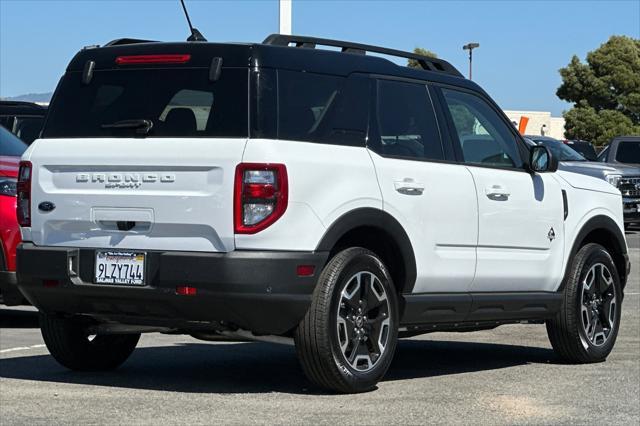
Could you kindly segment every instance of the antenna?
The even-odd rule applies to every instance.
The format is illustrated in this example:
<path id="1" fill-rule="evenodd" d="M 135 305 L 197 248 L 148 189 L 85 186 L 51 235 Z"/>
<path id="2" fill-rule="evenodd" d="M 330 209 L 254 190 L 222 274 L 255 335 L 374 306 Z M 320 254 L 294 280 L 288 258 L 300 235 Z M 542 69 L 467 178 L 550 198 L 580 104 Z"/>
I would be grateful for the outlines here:
<path id="1" fill-rule="evenodd" d="M 180 0 L 186 18 L 190 29 L 191 35 L 188 37 L 187 41 L 201 41 L 206 42 L 207 40 L 197 29 L 193 27 L 186 7 L 184 1 L 185 0 Z"/>

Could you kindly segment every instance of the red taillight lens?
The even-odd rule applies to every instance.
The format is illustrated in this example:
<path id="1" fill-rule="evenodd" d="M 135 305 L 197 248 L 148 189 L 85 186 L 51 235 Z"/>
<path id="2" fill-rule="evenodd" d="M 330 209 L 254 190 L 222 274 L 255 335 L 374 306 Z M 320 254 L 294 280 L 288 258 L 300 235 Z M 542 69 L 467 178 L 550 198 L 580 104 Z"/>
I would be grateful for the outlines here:
<path id="1" fill-rule="evenodd" d="M 288 179 L 285 164 L 269 164 L 241 163 L 236 168 L 234 192 L 234 217 L 235 233 L 242 234 L 254 234 L 270 226 L 284 214 L 288 203 Z"/>
<path id="2" fill-rule="evenodd" d="M 177 286 L 176 289 L 176 294 L 178 295 L 189 296 L 193 296 L 197 295 L 197 288 L 189 286 Z"/>
<path id="3" fill-rule="evenodd" d="M 23 227 L 31 227 L 31 210 L 30 206 L 32 171 L 32 163 L 28 161 L 20 161 L 17 186 L 17 217 L 19 225 Z"/>
<path id="4" fill-rule="evenodd" d="M 301 277 L 304 277 L 313 276 L 315 271 L 315 266 L 313 265 L 298 265 L 297 268 L 297 275 Z"/>
<path id="5" fill-rule="evenodd" d="M 125 65 L 148 64 L 182 64 L 188 62 L 191 58 L 191 54 L 164 54 L 160 55 L 144 55 L 122 56 L 118 56 L 115 61 L 117 65 Z"/>

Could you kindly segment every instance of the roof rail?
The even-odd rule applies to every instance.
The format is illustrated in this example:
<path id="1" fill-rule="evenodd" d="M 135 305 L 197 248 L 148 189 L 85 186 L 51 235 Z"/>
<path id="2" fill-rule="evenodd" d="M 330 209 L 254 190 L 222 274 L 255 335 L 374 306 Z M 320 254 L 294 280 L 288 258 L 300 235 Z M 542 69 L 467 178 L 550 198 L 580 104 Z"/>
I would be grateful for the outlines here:
<path id="1" fill-rule="evenodd" d="M 364 55 L 368 52 L 372 52 L 392 56 L 416 60 L 424 70 L 446 73 L 458 77 L 464 77 L 455 67 L 445 60 L 430 57 L 409 52 L 369 45 L 357 43 L 335 40 L 305 36 L 274 34 L 270 34 L 262 43 L 266 45 L 283 46 L 289 46 L 294 43 L 295 47 L 304 48 L 314 48 L 318 45 L 329 46 L 341 48 L 341 52 L 359 54 Z"/>
<path id="2" fill-rule="evenodd" d="M 131 38 L 119 38 L 121 39 L 116 39 L 111 41 L 104 45 L 104 47 L 122 45 L 134 44 L 143 43 L 154 43 L 158 41 L 152 40 L 135 39 Z"/>

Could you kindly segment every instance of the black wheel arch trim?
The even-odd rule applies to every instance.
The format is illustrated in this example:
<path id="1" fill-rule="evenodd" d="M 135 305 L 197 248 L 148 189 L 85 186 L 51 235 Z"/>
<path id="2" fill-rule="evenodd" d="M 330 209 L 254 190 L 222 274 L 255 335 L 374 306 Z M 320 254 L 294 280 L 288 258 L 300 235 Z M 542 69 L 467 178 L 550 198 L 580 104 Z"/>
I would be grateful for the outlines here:
<path id="1" fill-rule="evenodd" d="M 417 275 L 416 262 L 412 245 L 407 233 L 399 222 L 390 213 L 374 208 L 363 207 L 355 209 L 348 212 L 339 217 L 327 230 L 317 246 L 315 251 L 331 251 L 343 236 L 355 229 L 361 227 L 372 227 L 377 228 L 388 234 L 397 246 L 401 256 L 404 269 L 405 282 L 402 284 L 401 293 L 411 293 L 414 287 Z"/>
<path id="2" fill-rule="evenodd" d="M 615 249 L 623 256 L 623 265 L 620 265 L 614 257 L 614 263 L 617 267 L 620 278 L 622 288 L 624 289 L 627 279 L 627 277 L 630 272 L 630 267 L 626 244 L 623 232 L 619 228 L 614 220 L 607 216 L 601 215 L 596 215 L 588 220 L 582 227 L 574 240 L 568 259 L 563 280 L 558 291 L 563 291 L 566 284 L 566 277 L 568 276 L 572 260 L 583 245 L 587 236 L 594 231 L 603 230 L 610 234 L 613 237 L 611 241 L 615 245 Z"/>

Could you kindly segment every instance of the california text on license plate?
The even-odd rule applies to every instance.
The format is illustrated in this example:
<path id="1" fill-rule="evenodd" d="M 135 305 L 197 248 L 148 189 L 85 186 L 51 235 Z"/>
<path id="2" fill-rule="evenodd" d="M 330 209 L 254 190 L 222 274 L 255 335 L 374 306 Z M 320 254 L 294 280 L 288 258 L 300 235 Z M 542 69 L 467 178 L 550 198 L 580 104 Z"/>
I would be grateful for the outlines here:
<path id="1" fill-rule="evenodd" d="M 126 252 L 96 251 L 95 274 L 95 283 L 104 284 L 144 285 L 145 259 L 145 254 L 137 252 Z"/>

